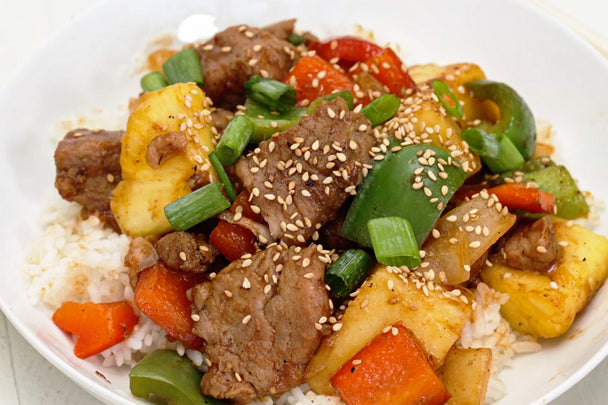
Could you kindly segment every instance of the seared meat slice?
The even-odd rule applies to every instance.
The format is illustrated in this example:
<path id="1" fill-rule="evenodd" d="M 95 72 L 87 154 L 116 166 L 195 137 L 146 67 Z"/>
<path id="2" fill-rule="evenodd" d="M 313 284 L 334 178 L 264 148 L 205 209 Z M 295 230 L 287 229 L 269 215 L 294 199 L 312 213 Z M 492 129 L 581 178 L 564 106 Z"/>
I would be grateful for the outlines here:
<path id="1" fill-rule="evenodd" d="M 272 236 L 289 244 L 303 245 L 314 235 L 316 240 L 316 231 L 335 216 L 336 212 L 363 179 L 363 167 L 370 159 L 368 152 L 376 142 L 368 121 L 362 114 L 349 111 L 346 102 L 340 97 L 331 102 L 322 104 L 311 114 L 289 129 L 261 143 L 255 151 L 237 161 L 236 173 L 251 196 L 252 209 L 260 211 L 269 226 Z"/>
<path id="2" fill-rule="evenodd" d="M 558 257 L 559 253 L 559 246 L 551 220 L 548 215 L 531 223 L 527 222 L 518 225 L 517 227 L 504 243 L 502 247 L 503 259 L 506 265 L 519 269 L 540 272 L 546 272 L 550 270 L 552 265 Z"/>
<path id="3" fill-rule="evenodd" d="M 67 133 L 63 140 L 59 142 L 55 152 L 56 175 L 55 186 L 62 198 L 79 203 L 90 213 L 97 215 L 117 230 L 119 229 L 110 207 L 110 201 L 114 187 L 121 181 L 120 159 L 122 131 L 115 131 L 76 129 Z"/>
<path id="4" fill-rule="evenodd" d="M 304 370 L 320 343 L 324 328 L 320 323 L 321 317 L 330 317 L 330 305 L 327 291 L 324 284 L 324 276 L 326 265 L 330 260 L 326 252 L 320 252 L 315 245 L 303 248 L 275 244 L 249 258 L 235 261 L 225 268 L 211 281 L 196 285 L 192 290 L 193 313 L 201 318 L 195 322 L 194 332 L 204 339 L 203 349 L 211 363 L 201 382 L 202 393 L 218 398 L 229 398 L 240 403 L 246 403 L 257 397 L 278 394 L 296 386 L 302 382 Z"/>
<path id="5" fill-rule="evenodd" d="M 182 231 L 170 233 L 159 239 L 155 246 L 157 252 L 161 261 L 171 270 L 178 271 L 178 270 L 198 273 L 205 272 L 214 261 L 216 257 L 219 253 L 216 248 L 209 244 L 205 235 L 201 234 L 194 234 Z"/>
<path id="6" fill-rule="evenodd" d="M 230 107 L 239 103 L 244 99 L 245 90 L 243 84 L 254 74 L 281 80 L 286 76 L 296 59 L 296 50 L 290 43 L 262 29 L 242 25 L 231 27 L 217 34 L 210 40 L 197 46 L 205 78 L 203 88 L 207 96 L 211 98 L 215 105 Z"/>

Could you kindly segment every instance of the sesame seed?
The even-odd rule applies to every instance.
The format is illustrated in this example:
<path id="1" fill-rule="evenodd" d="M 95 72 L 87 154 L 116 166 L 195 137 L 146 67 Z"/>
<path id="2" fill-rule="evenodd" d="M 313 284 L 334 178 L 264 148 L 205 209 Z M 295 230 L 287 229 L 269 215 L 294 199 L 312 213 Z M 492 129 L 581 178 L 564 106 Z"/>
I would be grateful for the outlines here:
<path id="1" fill-rule="evenodd" d="M 473 241 L 469 243 L 469 247 L 474 248 L 479 248 L 481 246 L 481 242 L 479 241 Z"/>
<path id="2" fill-rule="evenodd" d="M 537 252 L 542 253 L 547 253 L 547 249 L 543 246 L 540 245 L 536 247 Z"/>
<path id="3" fill-rule="evenodd" d="M 554 281 L 551 281 L 550 283 L 550 287 L 553 289 L 557 290 L 559 288 L 558 284 Z"/>
<path id="4" fill-rule="evenodd" d="M 197 314 L 191 314 L 191 318 L 193 321 L 198 322 L 200 320 L 200 316 Z"/>
<path id="5" fill-rule="evenodd" d="M 239 382 L 243 381 L 242 380 L 242 379 L 239 373 L 237 372 L 234 373 L 235 379 Z"/>
<path id="6" fill-rule="evenodd" d="M 241 323 L 245 325 L 251 320 L 251 315 L 249 315 L 251 314 L 247 315 L 242 319 Z"/>
<path id="7" fill-rule="evenodd" d="M 307 279 L 310 279 L 314 278 L 314 274 L 311 272 L 307 273 L 302 276 Z"/>
<path id="8" fill-rule="evenodd" d="M 185 252 L 181 251 L 179 254 L 179 256 L 182 261 L 186 261 L 187 260 L 187 256 Z"/>
<path id="9" fill-rule="evenodd" d="M 328 107 L 327 109 L 327 113 L 330 118 L 335 118 L 336 116 L 336 114 L 332 108 Z"/>
<path id="10" fill-rule="evenodd" d="M 243 279 L 242 288 L 247 289 L 251 288 L 251 284 L 247 277 L 246 277 Z"/>
<path id="11" fill-rule="evenodd" d="M 336 332 L 340 330 L 341 329 L 343 324 L 341 323 L 337 323 L 332 326 L 332 330 Z"/>

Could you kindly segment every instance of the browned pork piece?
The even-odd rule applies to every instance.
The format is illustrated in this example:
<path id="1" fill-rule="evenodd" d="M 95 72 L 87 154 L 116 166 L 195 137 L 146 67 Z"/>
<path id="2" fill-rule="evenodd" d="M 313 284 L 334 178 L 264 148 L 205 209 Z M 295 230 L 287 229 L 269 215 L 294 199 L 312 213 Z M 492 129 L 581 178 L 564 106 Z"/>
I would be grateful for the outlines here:
<path id="1" fill-rule="evenodd" d="M 261 213 L 268 224 L 272 236 L 288 244 L 304 245 L 314 235 L 320 227 L 335 216 L 338 209 L 354 191 L 363 179 L 364 165 L 370 161 L 369 150 L 376 142 L 367 119 L 360 113 L 349 111 L 346 103 L 341 97 L 329 102 L 324 102 L 309 116 L 302 119 L 299 123 L 261 143 L 255 151 L 239 159 L 236 164 L 236 173 L 251 196 L 252 209 Z"/>
<path id="2" fill-rule="evenodd" d="M 330 261 L 329 256 L 314 244 L 304 248 L 273 244 L 249 258 L 245 258 L 235 261 L 218 273 L 213 280 L 196 285 L 191 291 L 194 318 L 198 315 L 193 331 L 204 339 L 203 349 L 207 356 L 209 367 L 201 382 L 202 393 L 218 398 L 228 398 L 238 403 L 246 403 L 258 397 L 282 393 L 302 383 L 304 370 L 319 345 L 324 328 L 321 324 L 330 316 L 330 304 L 324 281 L 326 263 Z"/>
<path id="3" fill-rule="evenodd" d="M 110 201 L 114 187 L 120 182 L 121 178 L 120 160 L 122 131 L 115 131 L 80 129 L 76 129 L 67 133 L 63 140 L 59 142 L 55 152 L 56 175 L 55 186 L 62 198 L 79 203 L 90 213 L 97 215 L 117 230 L 118 228 L 110 207 Z"/>
<path id="4" fill-rule="evenodd" d="M 200 234 L 195 234 L 183 231 L 169 233 L 159 239 L 155 246 L 160 259 L 170 270 L 194 272 L 198 273 L 205 272 L 214 261 L 219 252 L 212 245 L 208 243 L 206 235 Z"/>
<path id="5" fill-rule="evenodd" d="M 559 246 L 550 217 L 546 216 L 533 222 L 525 222 L 517 226 L 517 227 L 504 243 L 502 247 L 502 256 L 504 261 L 507 266 L 523 270 L 527 270 L 539 272 L 548 272 L 552 267 L 559 255 Z"/>
<path id="6" fill-rule="evenodd" d="M 230 27 L 216 35 L 210 40 L 197 46 L 205 78 L 203 88 L 207 96 L 212 99 L 215 105 L 231 107 L 243 101 L 245 93 L 243 85 L 254 74 L 281 80 L 285 77 L 297 58 L 296 48 L 288 42 L 262 29 L 242 25 Z"/>

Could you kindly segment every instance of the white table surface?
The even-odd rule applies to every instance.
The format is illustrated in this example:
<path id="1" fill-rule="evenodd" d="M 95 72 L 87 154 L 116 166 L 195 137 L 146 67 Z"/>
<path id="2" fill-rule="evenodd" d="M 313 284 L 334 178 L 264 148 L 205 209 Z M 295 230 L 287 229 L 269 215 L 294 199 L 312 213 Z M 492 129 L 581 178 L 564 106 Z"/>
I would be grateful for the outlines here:
<path id="1" fill-rule="evenodd" d="M 99 401 L 87 393 L 57 370 L 34 350 L 20 335 L 0 312 L 0 404 L 8 404 L 31 405 L 35 404 L 56 405 L 72 404 L 87 405 L 101 405 Z M 101 0 L 0 0 L 2 7 L 0 13 L 0 87 L 6 82 L 19 65 L 25 61 L 44 41 L 46 37 Z M 575 26 L 587 31 L 588 37 L 601 40 L 608 38 L 608 0 L 542 0 L 532 0 L 536 3 L 547 6 L 549 10 L 571 19 Z M 554 402 L 555 405 L 581 404 L 590 405 L 608 405 L 608 359 L 604 361 L 586 377 Z"/>

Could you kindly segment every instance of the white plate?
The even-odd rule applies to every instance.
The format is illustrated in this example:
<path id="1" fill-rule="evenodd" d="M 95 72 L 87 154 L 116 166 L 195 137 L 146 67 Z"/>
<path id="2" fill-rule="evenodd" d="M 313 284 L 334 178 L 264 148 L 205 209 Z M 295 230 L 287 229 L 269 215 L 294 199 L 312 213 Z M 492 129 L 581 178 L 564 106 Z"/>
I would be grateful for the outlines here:
<path id="1" fill-rule="evenodd" d="M 56 122 L 96 108 L 113 109 L 137 93 L 139 76 L 135 55 L 141 55 L 150 39 L 162 32 L 176 32 L 179 22 L 193 13 L 215 14 L 218 27 L 241 23 L 260 25 L 293 16 L 298 17 L 298 28 L 311 30 L 321 36 L 353 33 L 357 24 L 374 31 L 378 42 L 400 44 L 402 56 L 408 64 L 428 62 L 447 63 L 470 61 L 480 64 L 489 78 L 506 82 L 516 88 L 529 103 L 537 117 L 551 122 L 557 131 L 556 143 L 563 160 L 585 190 L 590 190 L 603 201 L 608 201 L 608 189 L 604 187 L 608 152 L 605 130 L 608 126 L 608 64 L 591 46 L 528 4 L 517 1 L 490 2 L 481 0 L 388 1 L 312 0 L 301 2 L 286 0 L 244 2 L 233 0 L 184 0 L 135 2 L 124 0 L 105 3 L 91 10 L 48 42 L 11 80 L 0 95 L 0 171 L 3 175 L 0 187 L 4 208 L 0 214 L 1 226 L 0 307 L 23 336 L 48 360 L 92 394 L 110 404 L 144 404 L 129 394 L 127 371 L 103 369 L 97 361 L 83 361 L 74 357 L 64 335 L 51 322 L 49 312 L 32 306 L 25 297 L 26 284 L 20 275 L 24 258 L 38 230 L 35 221 L 47 196 L 54 192 L 53 144 L 49 140 Z M 544 345 L 545 349 L 540 353 L 518 357 L 512 367 L 500 375 L 508 387 L 508 395 L 496 404 L 545 404 L 572 386 L 608 355 L 608 288 L 604 287 L 564 338 Z M 604 218 L 595 231 L 608 235 L 608 223 Z M 101 371 L 111 384 L 100 378 L 95 371 Z"/>

